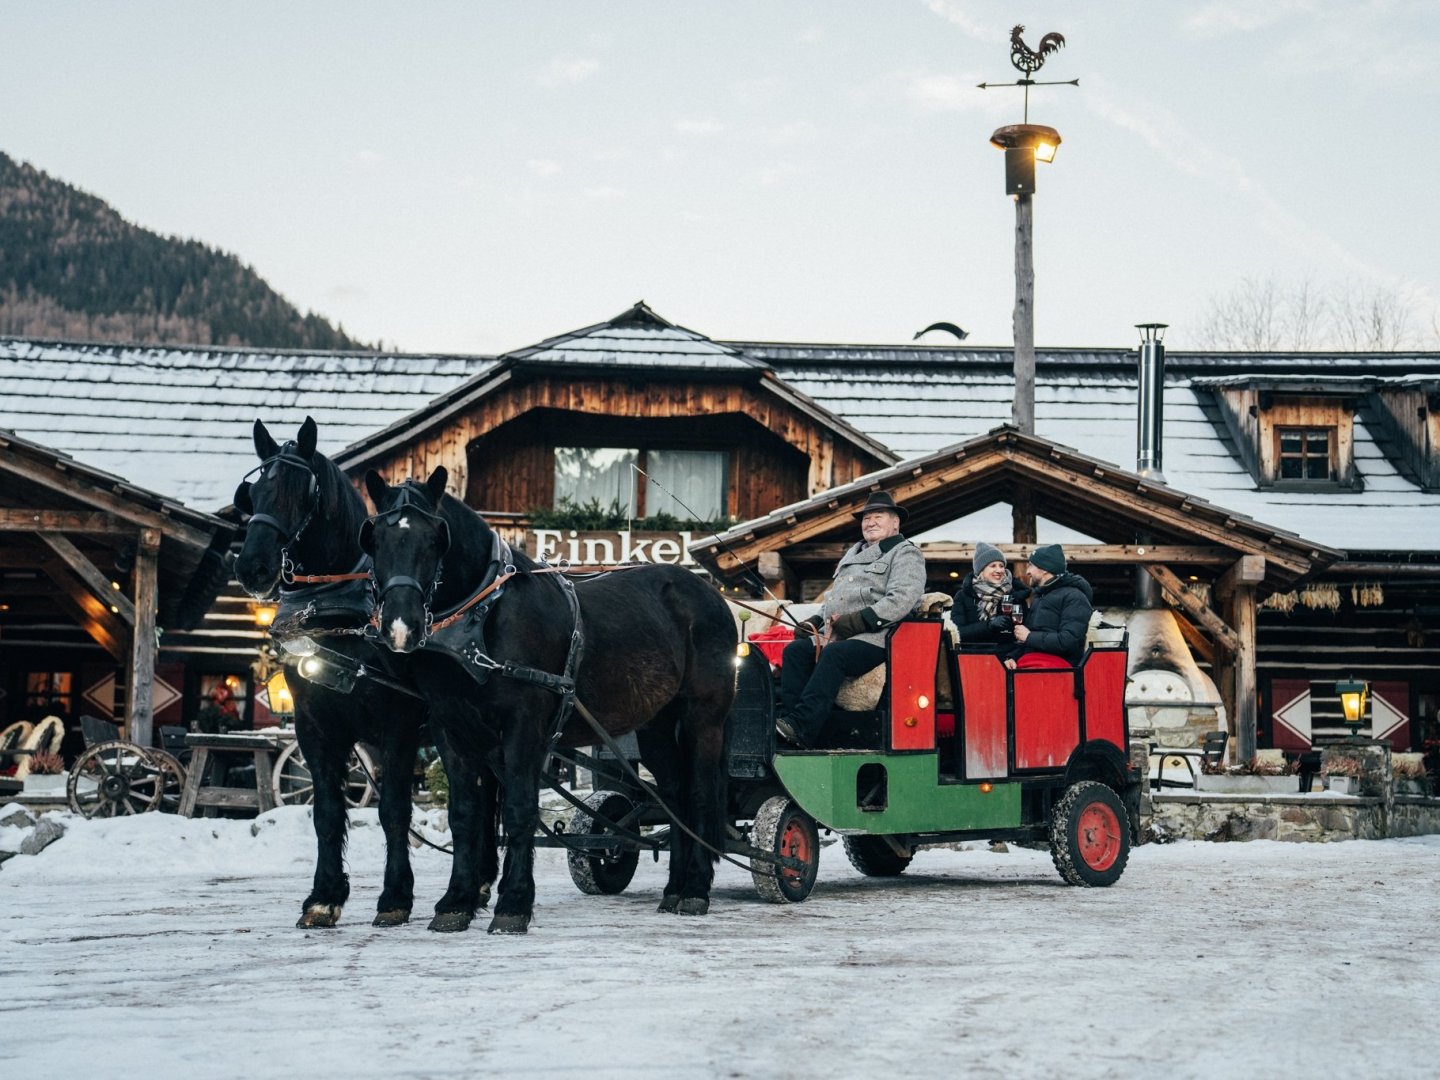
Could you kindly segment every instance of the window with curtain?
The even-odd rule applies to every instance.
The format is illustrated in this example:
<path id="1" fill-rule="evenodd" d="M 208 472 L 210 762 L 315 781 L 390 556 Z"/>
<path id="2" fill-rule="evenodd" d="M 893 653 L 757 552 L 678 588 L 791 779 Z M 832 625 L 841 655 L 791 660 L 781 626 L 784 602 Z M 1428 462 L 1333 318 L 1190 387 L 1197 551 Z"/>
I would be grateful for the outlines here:
<path id="1" fill-rule="evenodd" d="M 555 452 L 555 506 L 560 507 L 567 499 L 572 505 L 583 506 L 595 499 L 603 510 L 615 503 L 625 512 L 633 515 L 636 511 L 633 493 L 636 489 L 636 476 L 630 466 L 638 463 L 639 453 L 636 449 L 556 447 Z"/>
<path id="2" fill-rule="evenodd" d="M 645 512 L 647 516 L 668 513 L 683 519 L 713 520 L 725 516 L 725 453 L 717 451 L 653 450 L 646 452 L 645 468 L 649 478 L 646 485 Z"/>

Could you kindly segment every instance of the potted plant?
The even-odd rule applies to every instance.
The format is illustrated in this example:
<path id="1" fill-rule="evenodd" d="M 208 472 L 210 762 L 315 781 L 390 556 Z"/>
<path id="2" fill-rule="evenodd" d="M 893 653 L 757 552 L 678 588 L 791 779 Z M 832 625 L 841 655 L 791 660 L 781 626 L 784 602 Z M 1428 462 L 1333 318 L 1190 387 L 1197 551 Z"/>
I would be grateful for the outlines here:
<path id="1" fill-rule="evenodd" d="M 1324 759 L 1322 770 L 1327 779 L 1326 786 L 1332 792 L 1339 794 L 1357 794 L 1359 789 L 1359 779 L 1363 771 L 1363 762 L 1354 755 L 1342 753 L 1327 753 Z"/>
<path id="2" fill-rule="evenodd" d="M 1392 758 L 1392 768 L 1396 795 L 1429 795 L 1429 784 L 1423 752 L 1395 753 Z"/>
<path id="3" fill-rule="evenodd" d="M 30 756 L 29 772 L 24 781 L 24 789 L 25 793 L 47 795 L 64 794 L 67 778 L 63 759 L 60 754 L 40 749 Z"/>

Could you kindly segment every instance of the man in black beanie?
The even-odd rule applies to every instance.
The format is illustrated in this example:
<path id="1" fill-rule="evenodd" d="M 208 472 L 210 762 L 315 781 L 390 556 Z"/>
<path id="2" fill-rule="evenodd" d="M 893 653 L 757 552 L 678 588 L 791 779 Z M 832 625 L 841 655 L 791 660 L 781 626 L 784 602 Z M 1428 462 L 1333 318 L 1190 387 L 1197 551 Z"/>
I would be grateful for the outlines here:
<path id="1" fill-rule="evenodd" d="M 1077 664 L 1083 656 L 1090 619 L 1093 611 L 1091 586 L 1082 578 L 1067 571 L 1064 553 L 1059 544 L 1040 546 L 1032 552 L 1025 573 L 1032 590 L 1024 624 L 1013 628 L 1017 645 L 1006 654 L 1005 664 L 1007 668 L 1058 667 Z"/>

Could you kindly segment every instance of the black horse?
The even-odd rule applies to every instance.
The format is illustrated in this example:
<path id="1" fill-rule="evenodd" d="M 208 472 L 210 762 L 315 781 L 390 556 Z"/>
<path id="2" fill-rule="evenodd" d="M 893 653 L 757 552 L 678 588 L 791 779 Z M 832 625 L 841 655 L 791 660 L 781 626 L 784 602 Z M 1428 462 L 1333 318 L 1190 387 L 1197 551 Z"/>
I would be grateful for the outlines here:
<path id="1" fill-rule="evenodd" d="M 317 428 L 308 417 L 294 440 L 279 446 L 258 418 L 254 426 L 254 445 L 261 461 L 256 479 L 238 486 L 234 505 L 251 516 L 235 570 L 244 589 L 259 597 L 272 597 L 278 589 L 281 604 L 275 627 L 283 635 L 308 635 L 351 665 L 362 664 L 386 672 L 385 684 L 367 678 L 348 693 L 312 682 L 296 673 L 296 659 L 287 655 L 287 679 L 294 697 L 296 734 L 314 783 L 313 819 L 319 851 L 312 890 L 303 903 L 299 927 L 336 926 L 350 889 L 342 861 L 348 820 L 344 792 L 350 751 L 360 739 L 380 749 L 380 819 L 387 841 L 386 868 L 374 926 L 394 926 L 408 921 L 413 902 L 414 881 L 409 858 L 410 786 L 424 715 L 423 702 L 395 688 L 409 683 L 403 659 L 353 633 L 334 633 L 366 627 L 373 605 L 367 559 L 356 541 L 367 511 L 359 492 L 333 462 L 316 450 Z M 476 850 L 487 893 L 499 866 L 494 842 L 495 792 L 489 791 L 490 842 Z M 298 582 L 294 578 L 353 575 L 354 581 Z M 461 802 L 486 796 L 464 792 Z"/>
<path id="2" fill-rule="evenodd" d="M 533 867 L 540 778 L 563 696 L 563 678 L 573 674 L 576 697 L 613 736 L 635 730 L 643 758 L 665 800 L 711 849 L 723 848 L 725 803 L 724 732 L 735 686 L 736 629 L 726 603 L 713 589 L 682 567 L 657 565 L 571 582 L 505 545 L 479 514 L 444 492 L 448 474 L 442 466 L 423 485 L 412 480 L 391 489 L 373 469 L 366 476 L 366 488 L 379 513 L 361 531 L 361 546 L 375 561 L 380 636 L 393 650 L 411 656 L 412 672 L 429 706 L 431 721 L 475 769 L 488 764 L 501 777 L 503 825 L 508 845 L 491 932 L 525 933 L 533 914 Z M 707 913 L 716 857 L 677 828 L 672 830 L 669 876 L 659 910 L 695 915 Z M 458 847 L 450 889 L 437 911 L 449 909 L 452 929 L 466 929 L 474 912 L 473 872 L 462 863 Z M 590 729 L 572 714 L 560 745 L 596 743 Z"/>

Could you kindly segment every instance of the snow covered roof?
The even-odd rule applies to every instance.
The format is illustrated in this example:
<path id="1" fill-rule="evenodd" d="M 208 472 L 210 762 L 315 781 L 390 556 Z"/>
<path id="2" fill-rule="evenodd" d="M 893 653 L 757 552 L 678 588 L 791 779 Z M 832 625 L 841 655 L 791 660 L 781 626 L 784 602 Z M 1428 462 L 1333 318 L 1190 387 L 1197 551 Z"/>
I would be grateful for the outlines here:
<path id="1" fill-rule="evenodd" d="M 632 308 L 605 322 L 550 338 L 537 344 L 505 354 L 501 359 L 525 366 L 561 365 L 572 368 L 592 367 L 681 371 L 743 373 L 754 375 L 767 366 L 737 350 L 661 318 L 640 300 Z"/>
<path id="2" fill-rule="evenodd" d="M 489 357 L 417 355 L 63 343 L 0 338 L 0 425 L 98 468 L 207 511 L 227 506 L 239 477 L 255 463 L 250 429 L 258 415 L 278 433 L 296 429 L 309 414 L 319 425 L 321 449 L 331 453 L 421 405 L 495 363 Z"/>
<path id="3" fill-rule="evenodd" d="M 1343 551 L 1440 549 L 1440 493 L 1424 491 L 1392 461 L 1361 414 L 1355 416 L 1354 455 L 1364 490 L 1278 491 L 1258 488 L 1230 441 L 1212 397 L 1215 377 L 1239 375 L 1279 386 L 1288 375 L 1298 384 L 1361 379 L 1395 384 L 1440 378 L 1440 354 L 1168 353 L 1164 408 L 1164 475 L 1172 486 L 1233 511 Z M 1012 350 L 938 347 L 798 345 L 730 342 L 748 354 L 771 364 L 779 377 L 909 460 L 979 436 L 1010 420 L 1013 393 Z M 1127 469 L 1135 464 L 1138 383 L 1133 350 L 1045 349 L 1037 353 L 1036 435 Z M 956 526 L 926 534 L 925 540 L 1010 535 L 1009 508 L 996 507 Z M 1042 520 L 1042 540 L 1071 541 L 1079 536 L 1062 530 L 1046 534 Z"/>

